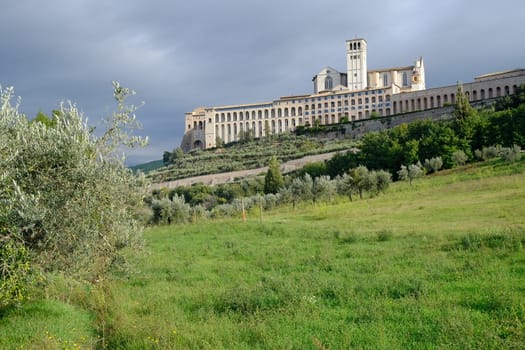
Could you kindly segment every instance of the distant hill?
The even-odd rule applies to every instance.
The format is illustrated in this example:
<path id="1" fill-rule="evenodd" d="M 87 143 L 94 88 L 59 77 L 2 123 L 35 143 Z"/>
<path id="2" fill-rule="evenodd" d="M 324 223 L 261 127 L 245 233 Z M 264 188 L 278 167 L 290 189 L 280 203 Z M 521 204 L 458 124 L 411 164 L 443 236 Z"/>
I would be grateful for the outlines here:
<path id="1" fill-rule="evenodd" d="M 141 164 L 135 165 L 130 167 L 131 170 L 135 171 L 139 171 L 139 170 L 145 173 L 147 173 L 156 169 L 163 167 L 164 165 L 163 161 L 160 159 Z"/>

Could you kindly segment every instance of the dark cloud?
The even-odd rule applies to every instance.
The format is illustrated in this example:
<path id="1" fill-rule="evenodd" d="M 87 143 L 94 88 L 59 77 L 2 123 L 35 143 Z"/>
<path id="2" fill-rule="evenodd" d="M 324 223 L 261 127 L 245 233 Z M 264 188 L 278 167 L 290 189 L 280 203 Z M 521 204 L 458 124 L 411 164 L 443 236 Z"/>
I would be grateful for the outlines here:
<path id="1" fill-rule="evenodd" d="M 476 75 L 523 66 L 525 55 L 521 40 L 524 4 L 516 0 L 503 0 L 496 3 L 483 0 L 472 3 L 454 0 L 434 2 L 419 0 L 379 1 L 358 1 L 334 0 L 311 2 L 296 0 L 234 0 L 154 1 L 50 0 L 18 0 L 5 3 L 0 14 L 0 85 L 14 85 L 16 94 L 22 97 L 22 111 L 31 116 L 40 110 L 47 112 L 57 107 L 61 100 L 73 100 L 94 124 L 113 109 L 111 81 L 117 80 L 137 91 L 136 102 L 147 102 L 137 113 L 144 126 L 143 134 L 150 137 L 150 147 L 130 152 L 130 162 L 141 162 L 160 158 L 164 150 L 171 150 L 181 142 L 184 126 L 184 113 L 202 105 L 217 105 L 268 101 L 284 95 L 308 93 L 312 90 L 311 77 L 326 65 L 345 71 L 344 41 L 357 36 L 368 39 L 369 69 L 411 64 L 420 55 L 424 56 L 428 86 L 452 85 L 457 81 L 470 81 Z"/>

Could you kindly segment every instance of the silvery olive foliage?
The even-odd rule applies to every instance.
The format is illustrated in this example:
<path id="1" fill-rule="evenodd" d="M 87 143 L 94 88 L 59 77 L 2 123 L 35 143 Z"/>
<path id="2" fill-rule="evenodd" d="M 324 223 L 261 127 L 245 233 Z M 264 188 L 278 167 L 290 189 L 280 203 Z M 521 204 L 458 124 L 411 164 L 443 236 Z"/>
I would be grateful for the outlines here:
<path id="1" fill-rule="evenodd" d="M 116 262 L 121 260 L 119 252 L 125 247 L 141 243 L 141 228 L 135 217 L 145 194 L 145 181 L 141 175 L 135 175 L 125 167 L 122 147 L 143 146 L 148 140 L 132 135 L 132 130 L 139 126 L 134 113 L 137 107 L 126 105 L 126 98 L 135 92 L 113 82 L 114 94 L 117 104 L 116 111 L 106 119 L 106 128 L 99 137 L 74 104 L 64 103 L 54 112 L 50 123 L 31 121 L 19 111 L 19 101 L 13 105 L 13 88 L 1 89 L 0 120 L 0 224 L 5 226 L 1 231 L 0 243 L 16 242 L 31 252 L 33 266 L 38 266 L 45 270 L 59 271 L 83 278 L 97 278 Z"/>
<path id="2" fill-rule="evenodd" d="M 399 177 L 400 180 L 409 182 L 410 186 L 412 186 L 412 184 L 413 180 L 423 176 L 424 174 L 422 165 L 419 163 L 415 163 L 417 164 L 410 164 L 407 166 L 403 165 L 402 164 L 400 169 L 397 173 Z"/>

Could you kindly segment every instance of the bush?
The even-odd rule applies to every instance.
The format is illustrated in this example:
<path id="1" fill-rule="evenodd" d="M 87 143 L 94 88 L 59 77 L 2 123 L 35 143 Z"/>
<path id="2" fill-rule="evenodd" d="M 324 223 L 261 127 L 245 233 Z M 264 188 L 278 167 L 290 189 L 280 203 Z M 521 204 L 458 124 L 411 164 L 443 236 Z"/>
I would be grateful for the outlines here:
<path id="1" fill-rule="evenodd" d="M 513 145 L 513 147 L 507 148 L 502 148 L 500 152 L 500 155 L 503 160 L 508 162 L 512 162 L 517 161 L 521 159 L 521 147 L 517 145 Z"/>
<path id="2" fill-rule="evenodd" d="M 376 178 L 375 182 L 377 187 L 377 192 L 380 192 L 385 193 L 386 191 L 389 187 L 392 181 L 392 176 L 388 171 L 380 170 L 381 171 L 376 171 L 375 170 L 374 175 Z"/>
<path id="3" fill-rule="evenodd" d="M 188 221 L 190 217 L 190 205 L 185 202 L 184 197 L 176 194 L 171 199 L 167 198 L 157 199 L 153 199 L 151 206 L 152 208 L 152 217 L 151 222 L 154 224 L 168 224 L 183 223 Z"/>
<path id="4" fill-rule="evenodd" d="M 425 159 L 424 166 L 428 173 L 433 173 L 437 172 L 441 169 L 443 165 L 443 161 L 441 157 L 436 157 L 429 159 Z"/>
<path id="5" fill-rule="evenodd" d="M 482 158 L 483 160 L 487 160 L 495 158 L 499 155 L 501 151 L 501 147 L 499 146 L 490 146 L 488 147 L 483 147 L 482 152 Z"/>
<path id="6" fill-rule="evenodd" d="M 455 166 L 461 166 L 465 165 L 468 159 L 468 158 L 464 151 L 460 150 L 459 150 L 452 153 L 452 161 Z"/>
<path id="7" fill-rule="evenodd" d="M 0 242 L 0 309 L 22 302 L 28 298 L 28 290 L 32 281 L 29 255 L 27 250 L 23 245 L 12 240 Z"/>

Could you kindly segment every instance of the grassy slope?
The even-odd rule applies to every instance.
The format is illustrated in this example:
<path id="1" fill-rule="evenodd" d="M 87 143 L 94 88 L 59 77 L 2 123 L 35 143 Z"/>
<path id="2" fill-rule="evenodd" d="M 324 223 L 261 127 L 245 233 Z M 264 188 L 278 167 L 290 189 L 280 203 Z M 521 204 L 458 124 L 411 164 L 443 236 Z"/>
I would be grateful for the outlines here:
<path id="1" fill-rule="evenodd" d="M 395 183 L 387 194 L 373 199 L 316 206 L 305 204 L 296 210 L 284 208 L 265 214 L 261 225 L 257 212 L 250 213 L 246 223 L 237 218 L 150 229 L 147 233 L 147 253 L 132 256 L 132 274 L 112 281 L 112 295 L 105 300 L 109 308 L 105 310 L 108 348 L 137 349 L 280 349 L 359 348 L 382 349 L 429 348 L 525 348 L 525 206 L 525 164 L 515 165 L 493 162 L 418 180 L 412 189 L 405 183 Z M 93 317 L 78 308 L 52 301 L 35 302 L 0 317 L 0 348 L 84 348 L 96 342 L 92 328 Z M 83 299 L 84 305 L 97 304 Z"/>
<path id="2" fill-rule="evenodd" d="M 255 212 L 246 224 L 237 219 L 152 229 L 147 235 L 149 254 L 136 260 L 137 271 L 133 277 L 117 282 L 114 313 L 122 315 L 113 326 L 117 330 L 112 346 L 131 348 L 273 348 L 315 349 L 323 346 L 330 348 L 521 348 L 525 346 L 525 261 L 523 253 L 525 218 L 524 165 L 516 167 L 486 165 L 463 173 L 453 172 L 447 176 L 435 176 L 418 182 L 413 190 L 405 184 L 396 184 L 387 195 L 374 199 L 313 208 L 308 205 L 296 211 L 284 209 L 266 215 L 261 225 Z M 511 175 L 490 177 L 500 171 Z"/>

